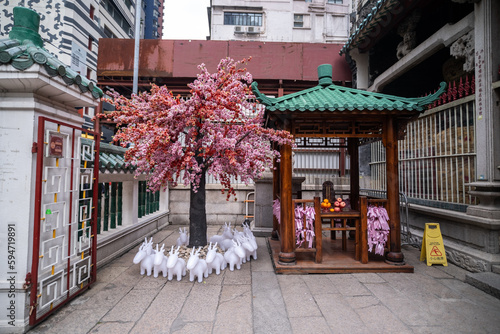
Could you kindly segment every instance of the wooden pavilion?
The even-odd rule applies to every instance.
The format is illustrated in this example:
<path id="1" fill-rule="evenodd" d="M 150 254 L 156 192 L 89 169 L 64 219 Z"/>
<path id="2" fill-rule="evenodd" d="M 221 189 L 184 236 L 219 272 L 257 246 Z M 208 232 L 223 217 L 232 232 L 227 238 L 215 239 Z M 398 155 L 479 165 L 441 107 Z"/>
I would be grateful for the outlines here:
<path id="1" fill-rule="evenodd" d="M 401 250 L 398 163 L 398 139 L 402 139 L 405 135 L 406 124 L 425 110 L 426 106 L 438 98 L 446 88 L 444 82 L 436 93 L 425 97 L 415 98 L 406 98 L 354 89 L 332 84 L 332 66 L 328 64 L 318 66 L 319 85 L 308 89 L 276 98 L 267 97 L 259 91 L 257 81 L 252 84 L 253 91 L 259 101 L 266 106 L 267 125 L 290 131 L 303 145 L 333 138 L 342 138 L 339 142 L 346 146 L 351 160 L 350 195 L 351 211 L 338 213 L 321 212 L 318 199 L 301 199 L 293 198 L 292 189 L 292 146 L 284 145 L 280 148 L 281 156 L 279 167 L 274 169 L 273 182 L 274 199 L 280 199 L 280 225 L 275 221 L 273 228 L 274 240 L 270 240 L 276 272 L 285 273 L 394 272 L 413 272 L 413 267 L 406 265 Z M 374 200 L 360 197 L 359 184 L 358 147 L 369 140 L 383 140 L 386 151 L 387 199 L 381 203 L 386 209 L 390 218 L 389 223 L 390 230 L 386 246 L 385 257 L 376 257 L 370 254 L 370 262 L 366 240 L 366 203 Z M 315 203 L 314 243 L 311 248 L 296 247 L 294 214 L 295 206 L 299 204 L 304 205 L 310 202 Z M 342 248 L 339 241 L 321 237 L 325 230 L 334 232 L 343 231 Z M 350 231 L 355 231 L 354 241 L 346 242 L 346 234 Z M 343 221 L 340 227 L 334 226 L 334 219 Z M 355 227 L 349 227 L 345 221 L 354 222 Z M 329 224 L 324 227 L 325 220 Z"/>

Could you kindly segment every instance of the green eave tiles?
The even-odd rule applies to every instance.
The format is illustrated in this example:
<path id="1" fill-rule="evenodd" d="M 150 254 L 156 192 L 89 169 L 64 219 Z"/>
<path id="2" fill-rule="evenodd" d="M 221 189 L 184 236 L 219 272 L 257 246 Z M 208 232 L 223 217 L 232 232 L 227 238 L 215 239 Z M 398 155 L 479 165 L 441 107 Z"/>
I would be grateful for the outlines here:
<path id="1" fill-rule="evenodd" d="M 101 173 L 109 172 L 110 173 L 124 173 L 131 172 L 136 168 L 132 164 L 126 163 L 124 159 L 124 154 L 128 150 L 122 147 L 101 142 L 100 144 L 99 157 L 99 169 Z M 81 138 L 81 142 L 91 146 L 93 140 L 85 138 Z M 88 161 L 91 162 L 87 164 L 87 168 L 93 167 L 93 162 Z M 86 153 L 86 159 L 90 159 L 90 155 Z"/>
<path id="2" fill-rule="evenodd" d="M 257 82 L 252 82 L 252 90 L 259 101 L 266 106 L 266 111 L 278 111 L 283 112 L 288 111 L 292 112 L 296 111 L 300 112 L 313 111 L 351 111 L 355 110 L 366 111 L 409 111 L 420 112 L 424 110 L 426 106 L 434 101 L 444 92 L 446 85 L 444 82 L 440 84 L 440 89 L 435 93 L 426 97 L 416 98 L 407 98 L 372 92 L 334 85 L 333 84 L 325 86 L 320 85 L 298 92 L 277 98 L 269 98 L 259 92 Z"/>
<path id="3" fill-rule="evenodd" d="M 379 0 L 372 9 L 371 11 L 350 36 L 340 51 L 340 55 L 346 53 L 350 50 L 354 48 L 364 41 L 365 38 L 374 27 L 379 24 L 379 23 L 385 15 L 389 15 L 389 11 L 397 5 L 399 1 L 395 0 Z"/>
<path id="4" fill-rule="evenodd" d="M 31 41 L 27 40 L 23 42 L 14 39 L 4 39 L 0 41 L 0 65 L 5 64 L 9 64 L 18 70 L 22 71 L 27 69 L 36 63 L 42 65 L 50 76 L 60 76 L 68 86 L 72 85 L 76 85 L 82 93 L 90 92 L 95 100 L 103 97 L 103 91 L 97 87 L 95 83 L 87 78 L 79 74 L 63 63 L 56 57 L 43 48 L 35 45 Z"/>

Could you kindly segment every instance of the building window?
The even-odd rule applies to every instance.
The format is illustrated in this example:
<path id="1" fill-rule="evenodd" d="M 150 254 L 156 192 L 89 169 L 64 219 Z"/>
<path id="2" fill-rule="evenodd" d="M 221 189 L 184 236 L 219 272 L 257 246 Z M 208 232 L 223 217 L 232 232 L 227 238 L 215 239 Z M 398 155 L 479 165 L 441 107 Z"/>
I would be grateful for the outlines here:
<path id="1" fill-rule="evenodd" d="M 126 19 L 121 13 L 117 6 L 110 0 L 102 0 L 102 4 L 103 6 L 107 11 L 114 19 L 119 26 L 126 32 L 127 32 L 131 29 L 131 25 L 128 23 Z"/>
<path id="2" fill-rule="evenodd" d="M 251 13 L 231 12 L 224 12 L 224 25 L 229 25 L 250 26 L 262 26 L 262 13 Z"/>
<path id="3" fill-rule="evenodd" d="M 343 2 L 343 0 L 328 0 L 327 3 L 334 4 L 342 4 Z"/>
<path id="4" fill-rule="evenodd" d="M 94 20 L 92 19 L 94 19 L 94 14 L 95 10 L 94 6 L 90 5 L 90 9 L 89 14 L 90 19 Z"/>
<path id="5" fill-rule="evenodd" d="M 294 27 L 296 28 L 300 28 L 304 27 L 304 15 L 302 14 L 294 14 Z"/>
<path id="6" fill-rule="evenodd" d="M 104 28 L 104 35 L 108 38 L 117 38 L 115 34 L 113 33 L 109 27 L 105 25 Z"/>
<path id="7" fill-rule="evenodd" d="M 90 51 L 92 50 L 93 38 L 90 36 L 89 35 L 88 42 L 88 50 Z"/>

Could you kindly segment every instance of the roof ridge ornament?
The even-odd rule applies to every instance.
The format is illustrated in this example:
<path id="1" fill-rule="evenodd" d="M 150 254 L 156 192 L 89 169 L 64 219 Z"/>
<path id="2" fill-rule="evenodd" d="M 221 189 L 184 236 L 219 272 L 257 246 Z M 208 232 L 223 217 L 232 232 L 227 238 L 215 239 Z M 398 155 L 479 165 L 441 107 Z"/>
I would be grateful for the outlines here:
<path id="1" fill-rule="evenodd" d="M 411 98 L 408 100 L 412 100 L 417 102 L 417 105 L 421 106 L 425 106 L 429 104 L 434 102 L 436 100 L 446 91 L 447 83 L 445 82 L 441 82 L 440 84 L 440 88 L 434 93 L 423 97 Z"/>
<path id="2" fill-rule="evenodd" d="M 330 64 L 323 64 L 318 66 L 318 73 L 319 85 L 325 87 L 333 84 L 332 79 L 332 65 Z"/>
<path id="3" fill-rule="evenodd" d="M 38 13 L 31 9 L 23 7 L 14 7 L 13 10 L 14 20 L 14 24 L 12 29 L 9 34 L 9 39 L 16 39 L 20 41 L 28 40 L 32 42 L 35 46 L 43 47 L 43 41 L 41 37 L 38 32 L 40 23 L 40 16 Z"/>
<path id="4" fill-rule="evenodd" d="M 258 100 L 262 103 L 266 105 L 272 105 L 276 103 L 275 99 L 273 98 L 268 97 L 260 92 L 258 88 L 258 83 L 255 81 L 251 83 L 251 87 L 252 91 Z"/>

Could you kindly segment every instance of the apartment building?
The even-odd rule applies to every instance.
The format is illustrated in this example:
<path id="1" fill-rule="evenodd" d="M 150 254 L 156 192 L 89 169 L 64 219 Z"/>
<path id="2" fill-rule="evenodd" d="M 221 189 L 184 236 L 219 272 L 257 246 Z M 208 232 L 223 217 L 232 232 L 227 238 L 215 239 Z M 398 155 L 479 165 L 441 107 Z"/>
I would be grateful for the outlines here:
<path id="1" fill-rule="evenodd" d="M 144 39 L 161 39 L 163 34 L 163 24 L 164 0 L 143 0 L 144 12 L 145 13 L 144 18 Z"/>
<path id="2" fill-rule="evenodd" d="M 210 36 L 212 40 L 229 40 L 308 43 L 344 43 L 347 39 L 349 32 L 349 14 L 351 10 L 351 0 L 274 0 L 266 1 L 244 0 L 212 0 L 210 10 Z"/>

